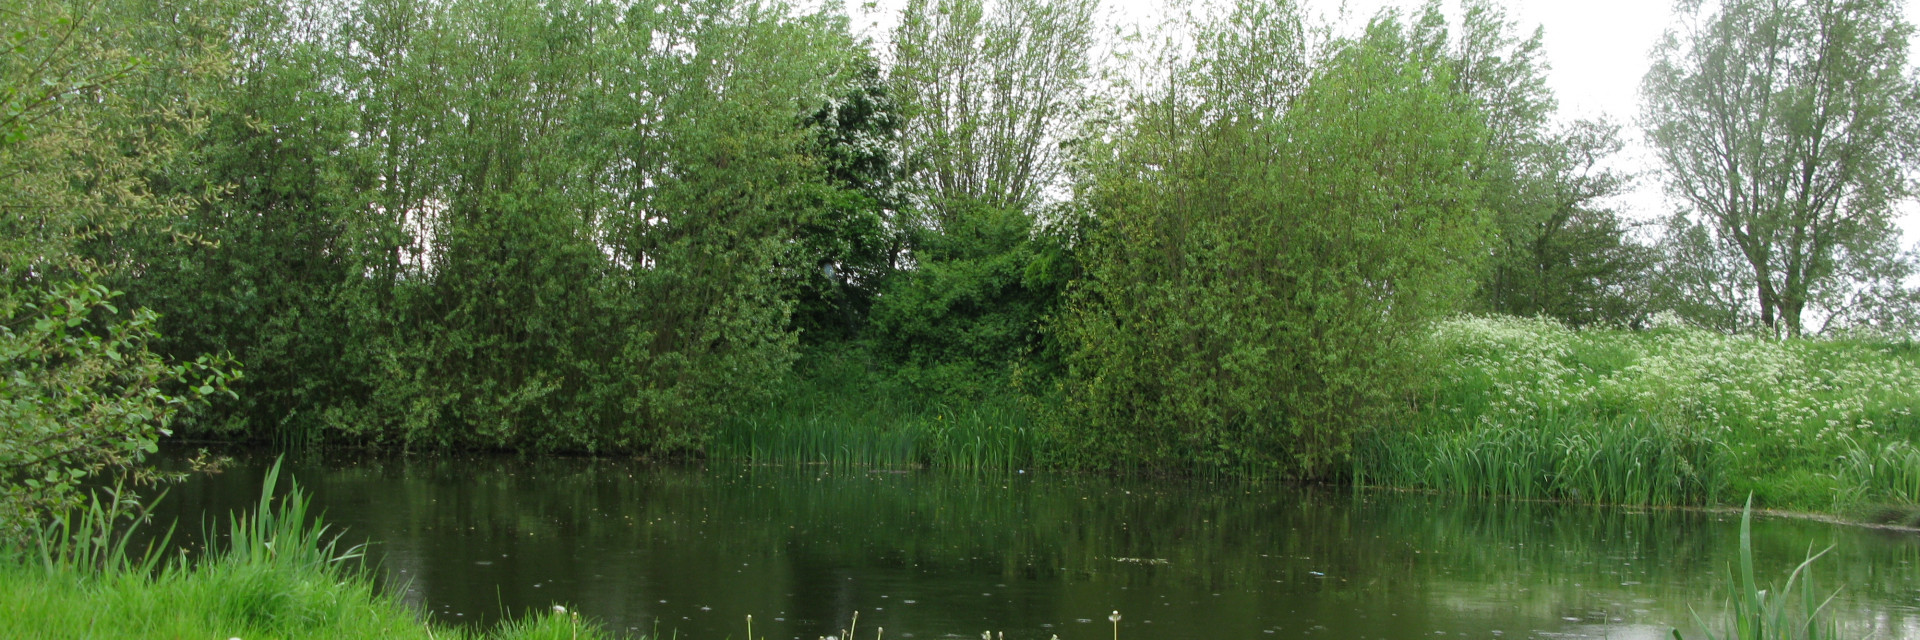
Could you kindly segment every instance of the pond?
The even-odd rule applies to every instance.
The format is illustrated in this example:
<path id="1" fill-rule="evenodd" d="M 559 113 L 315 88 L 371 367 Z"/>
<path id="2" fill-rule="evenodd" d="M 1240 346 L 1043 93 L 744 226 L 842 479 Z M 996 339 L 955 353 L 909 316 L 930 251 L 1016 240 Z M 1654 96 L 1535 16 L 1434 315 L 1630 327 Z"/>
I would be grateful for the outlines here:
<path id="1" fill-rule="evenodd" d="M 289 461 L 287 469 L 349 541 L 372 540 L 368 553 L 407 601 L 444 623 L 479 624 L 561 603 L 616 630 L 701 640 L 744 637 L 749 614 L 755 638 L 812 640 L 840 633 L 858 613 L 859 638 L 975 638 L 989 630 L 1019 640 L 1113 638 L 1110 611 L 1120 612 L 1119 638 L 1667 638 L 1671 627 L 1692 631 L 1694 611 L 1712 617 L 1725 597 L 1725 576 L 1738 551 L 1738 514 L 1495 501 L 1347 489 L 1023 473 L 987 475 L 753 466 L 665 467 L 612 459 L 419 458 L 335 458 Z M 1920 536 L 1789 518 L 1756 518 L 1753 536 L 1762 580 L 1780 580 L 1811 551 L 1833 547 L 1816 565 L 1818 593 L 1839 592 L 1832 606 L 1851 637 L 1920 637 Z M 161 518 L 180 518 L 178 543 L 199 544 L 200 524 L 256 501 L 268 459 L 244 457 L 219 474 L 200 474 L 172 487 L 160 507 Z"/>

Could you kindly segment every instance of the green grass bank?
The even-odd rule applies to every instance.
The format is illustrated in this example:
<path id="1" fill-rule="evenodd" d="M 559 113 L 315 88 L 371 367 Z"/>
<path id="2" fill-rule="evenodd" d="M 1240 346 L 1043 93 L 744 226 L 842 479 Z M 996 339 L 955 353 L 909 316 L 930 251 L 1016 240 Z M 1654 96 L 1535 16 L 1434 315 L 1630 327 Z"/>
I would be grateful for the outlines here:
<path id="1" fill-rule="evenodd" d="M 1778 340 L 1721 334 L 1677 325 L 1641 331 L 1571 329 L 1550 321 L 1509 318 L 1463 318 L 1440 323 L 1430 336 L 1434 375 L 1411 400 L 1405 424 L 1383 426 L 1361 442 L 1352 460 L 1355 483 L 1475 495 L 1500 495 L 1608 503 L 1710 505 L 1735 503 L 1751 493 L 1760 506 L 1886 519 L 1914 511 L 1920 492 L 1920 348 L 1913 343 L 1861 338 Z"/>
<path id="2" fill-rule="evenodd" d="M 138 505 L 96 499 L 88 507 L 52 521 L 23 544 L 0 545 L 0 638 L 361 638 L 443 640 L 593 640 L 612 637 L 576 615 L 554 611 L 533 612 L 483 633 L 424 622 L 418 612 L 377 586 L 373 575 L 359 564 L 359 547 L 341 547 L 333 533 L 308 512 L 308 500 L 298 487 L 276 500 L 271 498 L 277 474 L 269 474 L 257 512 L 233 515 L 225 529 L 227 543 L 200 557 L 163 557 L 130 547 L 129 513 Z"/>

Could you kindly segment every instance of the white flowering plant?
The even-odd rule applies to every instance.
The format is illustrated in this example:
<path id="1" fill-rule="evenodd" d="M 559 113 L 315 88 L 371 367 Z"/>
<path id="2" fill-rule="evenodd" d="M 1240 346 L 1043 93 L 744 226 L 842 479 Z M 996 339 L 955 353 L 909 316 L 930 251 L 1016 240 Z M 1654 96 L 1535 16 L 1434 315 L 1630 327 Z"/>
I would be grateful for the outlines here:
<path id="1" fill-rule="evenodd" d="M 1381 430 L 1359 454 L 1355 469 L 1361 481 L 1480 493 L 1511 493 L 1614 502 L 1707 502 L 1752 491 L 1769 505 L 1827 509 L 1839 501 L 1916 499 L 1873 483 L 1893 465 L 1920 458 L 1902 455 L 1920 435 L 1920 351 L 1911 343 L 1878 338 L 1791 340 L 1721 334 L 1670 322 L 1652 330 L 1572 329 L 1550 320 L 1503 317 L 1463 317 L 1439 323 L 1429 337 L 1436 364 L 1407 424 Z M 1613 480 L 1600 477 L 1595 469 L 1613 469 Z M 1871 466 L 1875 474 L 1844 472 Z"/>

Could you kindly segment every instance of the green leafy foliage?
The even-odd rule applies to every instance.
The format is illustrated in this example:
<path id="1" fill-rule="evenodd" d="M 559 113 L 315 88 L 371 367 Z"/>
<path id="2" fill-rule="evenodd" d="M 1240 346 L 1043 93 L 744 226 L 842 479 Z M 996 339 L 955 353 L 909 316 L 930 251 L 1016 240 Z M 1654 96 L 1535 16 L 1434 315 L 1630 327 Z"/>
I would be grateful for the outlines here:
<path id="1" fill-rule="evenodd" d="M 909 243 L 901 212 L 905 198 L 900 182 L 905 171 L 899 156 L 904 115 L 890 88 L 872 62 L 863 62 L 850 87 L 804 121 L 816 132 L 815 157 L 827 169 L 829 188 L 820 191 L 822 202 L 799 221 L 790 253 L 781 260 L 793 289 L 794 307 L 792 322 L 803 343 L 814 346 L 856 339 L 867 324 L 869 311 L 890 277 L 898 271 Z"/>
<path id="2" fill-rule="evenodd" d="M 1084 115 L 1086 84 L 1090 74 L 1094 4 L 1083 0 L 939 0 L 908 2 L 894 35 L 894 63 L 888 79 L 902 105 L 905 214 L 895 218 L 905 244 L 902 260 L 911 264 L 890 278 L 876 300 L 863 339 L 906 389 L 969 402 L 992 390 L 1057 373 L 1061 356 L 1041 327 L 1058 308 L 1067 281 L 1079 272 L 1071 237 L 1075 224 L 1047 191 L 1064 186 L 1062 132 L 1072 130 Z"/>
<path id="3" fill-rule="evenodd" d="M 1650 82 L 1649 120 L 1682 196 L 1718 193 L 1722 177 L 1759 190 L 1723 204 L 1698 198 L 1651 250 L 1607 204 L 1629 180 L 1608 168 L 1621 134 L 1605 121 L 1556 125 L 1539 32 L 1523 33 L 1492 0 L 1385 13 L 1354 34 L 1311 25 L 1297 2 L 1250 0 L 1102 44 L 1088 0 L 911 0 L 884 50 L 855 37 L 839 8 L 712 0 L 649 6 L 605 0 L 369 0 L 347 11 L 323 2 L 117 0 L 101 3 L 3 1 L 11 49 L 0 50 L 0 298 L 21 433 L 16 460 L 87 444 L 89 452 L 12 476 L 22 488 L 126 464 L 166 430 L 271 442 L 758 457 L 762 434 L 811 452 L 853 442 L 942 442 L 863 457 L 940 458 L 949 436 L 994 439 L 1001 461 L 1036 458 L 1071 467 L 1197 469 L 1320 478 L 1338 474 L 1356 436 L 1398 451 L 1434 449 L 1477 469 L 1497 446 L 1540 464 L 1500 484 L 1570 496 L 1560 477 L 1607 478 L 1588 499 L 1710 500 L 1724 477 L 1692 421 L 1630 403 L 1532 431 L 1517 423 L 1464 435 L 1395 424 L 1442 421 L 1420 397 L 1461 356 L 1444 340 L 1459 310 L 1552 318 L 1571 326 L 1653 326 L 1657 308 L 1726 332 L 1786 322 L 1791 333 L 1857 326 L 1894 334 L 1920 323 L 1912 260 L 1888 240 L 1887 206 L 1900 196 L 1915 94 L 1898 45 L 1909 32 L 1878 0 L 1785 3 L 1780 14 L 1736 1 L 1663 48 Z M 1785 439 L 1755 439 L 1739 460 L 1806 463 L 1761 498 L 1803 501 L 1834 488 L 1831 459 L 1854 454 L 1846 475 L 1869 487 L 1911 465 L 1894 444 L 1818 445 L 1824 460 L 1792 458 Z M 1700 135 L 1724 125 L 1747 176 L 1713 176 Z M 847 404 L 805 401 L 830 381 L 861 388 L 857 402 L 897 409 L 893 423 Z M 1719 87 L 1754 93 L 1714 119 L 1696 98 Z M 1615 461 L 1644 458 L 1678 483 L 1650 489 Z M 1472 412 L 1510 400 L 1495 384 L 1455 399 Z M 1415 455 L 1387 464 L 1415 483 L 1442 483 Z M 1748 65 L 1753 46 L 1782 55 L 1779 69 Z M 925 425 L 927 416 L 970 415 L 964 429 Z M 792 368 L 803 353 L 848 364 L 841 366 Z"/>
<path id="4" fill-rule="evenodd" d="M 788 319 L 795 295 L 793 258 L 877 264 L 873 213 L 886 179 L 843 138 L 887 136 L 883 95 L 845 88 L 861 85 L 842 16 L 802 13 L 780 4 L 705 3 L 641 9 L 600 2 L 433 3 L 390 0 L 341 20 L 326 19 L 322 6 L 248 7 L 234 18 L 233 75 L 211 89 L 220 106 L 167 187 L 177 192 L 224 191 L 158 230 L 134 254 L 153 265 L 137 293 L 171 317 L 169 352 L 187 355 L 222 347 L 261 364 L 254 391 L 197 429 L 292 442 L 334 441 L 551 450 L 684 452 L 699 445 L 706 427 L 762 392 L 792 361 L 796 334 Z M 848 91 L 855 94 L 832 115 L 817 110 Z M 206 240 L 188 246 L 163 241 L 182 234 Z"/>
<path id="5" fill-rule="evenodd" d="M 875 310 L 867 333 L 872 349 L 907 387 L 918 391 L 968 400 L 1007 384 L 1022 371 L 1048 368 L 1059 356 L 1041 331 L 1042 320 L 1054 310 L 1073 268 L 1073 253 L 1055 236 L 1037 234 L 1030 217 L 1022 212 L 981 207 L 954 214 L 951 224 L 937 232 L 921 232 L 914 255 L 919 268 L 895 276 Z"/>
<path id="6" fill-rule="evenodd" d="M 1098 224 L 1086 259 L 1088 277 L 1075 289 L 1073 306 L 1058 326 L 1070 348 L 1066 415 L 1059 426 L 1067 463 L 1095 466 L 1191 466 L 1320 477 L 1346 452 L 1351 435 L 1382 418 L 1416 377 L 1416 345 L 1429 323 L 1455 309 L 1470 289 L 1486 218 L 1465 168 L 1484 144 L 1484 131 L 1450 88 L 1448 69 L 1396 16 L 1378 17 L 1360 38 L 1328 43 L 1324 62 L 1299 86 L 1272 86 L 1270 100 L 1221 101 L 1204 92 L 1183 93 L 1179 80 L 1162 95 L 1140 95 L 1129 107 L 1132 123 L 1116 136 L 1084 197 Z M 1186 73 L 1205 80 L 1215 65 L 1288 61 L 1286 49 L 1241 50 L 1248 39 L 1224 38 Z M 1242 4 L 1221 30 L 1252 20 L 1300 21 L 1293 6 Z M 1279 43 L 1304 52 L 1307 42 Z M 1302 32 L 1295 27 L 1260 32 Z"/>
<path id="7" fill-rule="evenodd" d="M 147 177 L 173 156 L 179 137 L 198 126 L 191 113 L 196 101 L 156 85 L 158 76 L 192 76 L 208 60 L 192 48 L 148 48 L 151 34 L 117 12 L 140 8 L 60 2 L 0 3 L 9 45 L 0 58 L 0 200 L 0 426 L 0 537 L 14 537 L 49 512 L 76 505 L 79 485 L 93 476 L 130 471 L 188 408 L 215 394 L 229 395 L 227 384 L 239 376 L 231 360 L 205 351 L 196 358 L 169 360 L 153 351 L 157 319 L 152 309 L 116 307 L 117 293 L 101 283 L 139 269 L 107 248 L 133 229 L 180 212 L 192 199 L 151 194 Z"/>
<path id="8" fill-rule="evenodd" d="M 72 283 L 27 300 L 11 296 L 0 309 L 0 422 L 9 426 L 0 432 L 0 527 L 15 528 L 46 512 L 73 505 L 80 497 L 76 489 L 84 479 L 108 470 L 128 470 L 152 451 L 182 410 L 216 393 L 229 394 L 228 381 L 239 376 L 229 362 L 208 356 L 187 364 L 170 364 L 148 348 L 154 334 L 155 314 L 142 308 L 116 318 L 111 293 L 98 285 Z"/>

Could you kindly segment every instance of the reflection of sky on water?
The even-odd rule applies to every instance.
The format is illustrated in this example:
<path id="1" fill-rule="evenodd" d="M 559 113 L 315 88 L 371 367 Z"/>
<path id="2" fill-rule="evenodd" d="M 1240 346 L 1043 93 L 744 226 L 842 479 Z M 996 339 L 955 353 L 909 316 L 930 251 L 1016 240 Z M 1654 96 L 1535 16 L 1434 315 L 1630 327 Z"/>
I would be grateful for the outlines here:
<path id="1" fill-rule="evenodd" d="M 1110 611 L 1122 611 L 1121 639 L 1494 637 L 1665 638 L 1675 624 L 1691 631 L 1692 608 L 1712 620 L 1737 542 L 1737 518 L 1721 514 L 1475 501 L 1330 489 L 1046 476 L 1012 478 L 770 469 L 664 470 L 610 461 L 477 459 L 413 461 L 358 460 L 296 465 L 291 470 L 333 521 L 357 537 L 377 540 L 370 553 L 404 589 L 403 599 L 445 621 L 482 623 L 559 603 L 618 630 L 704 638 L 743 637 L 751 613 L 756 638 L 812 640 L 845 629 L 857 611 L 861 638 L 884 627 L 888 638 L 978 637 L 986 629 L 1016 640 L 1111 638 Z M 1782 579 L 1812 546 L 1836 545 L 1818 567 L 1819 589 L 1845 584 L 1836 608 L 1856 636 L 1920 638 L 1920 584 L 1912 570 L 1920 548 L 1912 536 L 1800 521 L 1764 519 L 1754 527 L 1761 574 Z M 259 468 L 247 466 L 174 488 L 164 506 L 190 519 L 246 504 L 257 491 Z"/>

